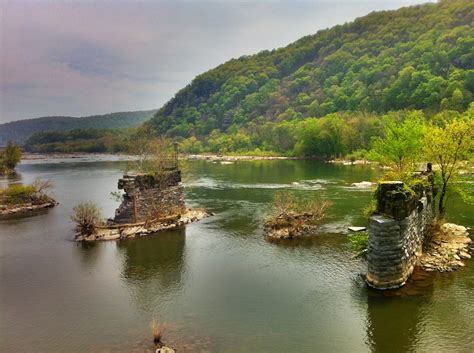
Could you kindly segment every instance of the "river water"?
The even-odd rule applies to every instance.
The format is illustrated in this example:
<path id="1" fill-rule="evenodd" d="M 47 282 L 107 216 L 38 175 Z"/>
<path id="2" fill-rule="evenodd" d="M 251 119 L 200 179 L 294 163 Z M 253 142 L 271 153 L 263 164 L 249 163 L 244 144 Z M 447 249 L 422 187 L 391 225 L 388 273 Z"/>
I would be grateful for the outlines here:
<path id="1" fill-rule="evenodd" d="M 54 196 L 61 205 L 37 216 L 0 222 L 0 352 L 142 352 L 151 346 L 150 322 L 154 317 L 165 324 L 164 341 L 184 352 L 471 352 L 474 348 L 474 264 L 468 260 L 466 268 L 454 273 L 425 276 L 422 272 L 403 290 L 380 294 L 367 288 L 360 276 L 367 267 L 363 260 L 353 259 L 348 247 L 346 228 L 350 225 L 366 225 L 361 211 L 370 200 L 370 190 L 352 187 L 350 183 L 371 180 L 380 173 L 367 166 L 342 166 L 309 161 L 258 161 L 223 164 L 204 161 L 187 162 L 183 167 L 187 203 L 214 212 L 215 216 L 179 229 L 143 238 L 87 244 L 74 243 L 70 218 L 74 204 L 90 200 L 97 202 L 108 216 L 112 216 L 117 203 L 109 197 L 115 189 L 124 163 L 115 161 L 75 161 L 66 159 L 24 163 L 19 166 L 17 177 L 0 180 L 2 184 L 32 181 L 36 178 L 51 179 L 54 184 Z M 333 202 L 327 218 L 318 233 L 292 242 L 269 243 L 263 236 L 263 224 L 275 190 L 292 190 L 310 196 L 328 198 Z M 474 211 L 459 200 L 451 199 L 450 204 L 450 221 L 469 226 L 474 226 Z"/>

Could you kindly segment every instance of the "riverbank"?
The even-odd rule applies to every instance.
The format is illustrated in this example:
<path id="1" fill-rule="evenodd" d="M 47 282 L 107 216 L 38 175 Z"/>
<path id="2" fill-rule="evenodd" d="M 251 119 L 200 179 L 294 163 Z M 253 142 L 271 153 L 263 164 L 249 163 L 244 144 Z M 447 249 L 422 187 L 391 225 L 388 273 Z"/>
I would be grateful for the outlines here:
<path id="1" fill-rule="evenodd" d="M 22 161 L 35 161 L 52 160 L 56 161 L 61 160 L 72 159 L 80 161 L 83 160 L 98 160 L 102 161 L 109 160 L 123 161 L 134 160 L 139 157 L 134 155 L 124 154 L 113 154 L 91 153 L 57 153 L 45 154 L 25 153 L 22 158 Z M 230 155 L 208 154 L 184 154 L 179 156 L 181 160 L 197 160 L 220 161 L 256 160 L 292 160 L 307 159 L 309 158 L 297 157 L 275 156 L 262 156 L 240 155 Z"/>

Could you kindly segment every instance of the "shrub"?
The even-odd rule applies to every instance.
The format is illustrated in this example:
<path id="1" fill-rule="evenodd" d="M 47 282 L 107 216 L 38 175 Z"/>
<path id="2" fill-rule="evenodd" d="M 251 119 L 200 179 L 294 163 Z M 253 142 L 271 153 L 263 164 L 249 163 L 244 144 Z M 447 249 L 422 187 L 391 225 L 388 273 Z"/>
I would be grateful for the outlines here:
<path id="1" fill-rule="evenodd" d="M 74 213 L 71 217 L 71 219 L 76 225 L 75 230 L 82 235 L 90 235 L 95 233 L 96 227 L 103 224 L 103 219 L 101 210 L 95 203 L 91 202 L 77 204 L 73 209 Z"/>
<path id="2" fill-rule="evenodd" d="M 264 228 L 268 236 L 274 238 L 286 238 L 290 239 L 299 235 L 316 226 L 324 217 L 326 211 L 330 204 L 327 200 L 312 200 L 297 198 L 294 193 L 287 192 L 276 192 L 273 203 L 274 213 L 265 223 Z"/>
<path id="3" fill-rule="evenodd" d="M 0 191 L 1 198 L 3 203 L 11 205 L 15 204 L 19 204 L 33 202 L 34 200 L 35 189 L 33 185 L 12 185 L 7 188 Z"/>
<path id="4" fill-rule="evenodd" d="M 356 257 L 361 257 L 366 258 L 367 256 L 368 242 L 368 233 L 366 232 L 361 232 L 348 236 L 350 244 L 350 250 L 356 253 Z"/>

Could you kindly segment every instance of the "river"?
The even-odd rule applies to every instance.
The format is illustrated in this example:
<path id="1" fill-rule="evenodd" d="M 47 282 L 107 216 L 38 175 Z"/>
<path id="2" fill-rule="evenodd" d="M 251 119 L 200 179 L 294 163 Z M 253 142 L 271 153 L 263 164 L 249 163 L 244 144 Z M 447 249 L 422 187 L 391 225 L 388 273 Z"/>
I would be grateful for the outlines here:
<path id="1" fill-rule="evenodd" d="M 66 159 L 25 162 L 18 167 L 18 175 L 9 179 L 0 179 L 0 184 L 32 181 L 38 177 L 51 180 L 54 185 L 53 195 L 61 204 L 37 216 L 0 222 L 0 352 L 142 352 L 151 346 L 150 322 L 154 317 L 165 324 L 164 341 L 184 352 L 468 352 L 474 349 L 474 264 L 469 260 L 466 267 L 457 272 L 426 276 L 422 273 L 404 289 L 383 295 L 368 289 L 360 275 L 367 268 L 364 260 L 354 259 L 348 248 L 347 225 L 366 225 L 361 211 L 370 201 L 370 189 L 354 188 L 351 183 L 374 179 L 380 173 L 369 166 L 343 166 L 311 161 L 240 161 L 230 164 L 196 161 L 184 163 L 183 168 L 187 203 L 215 213 L 212 217 L 180 229 L 136 239 L 85 244 L 73 242 L 73 227 L 69 218 L 75 204 L 90 200 L 99 203 L 106 216 L 112 216 L 117 204 L 109 195 L 116 187 L 124 163 L 119 161 L 86 161 Z M 333 202 L 328 215 L 318 233 L 290 242 L 268 242 L 263 235 L 263 224 L 276 190 L 292 190 L 310 196 L 327 198 Z M 474 226 L 474 210 L 456 198 L 448 202 L 449 220 L 467 226 Z"/>

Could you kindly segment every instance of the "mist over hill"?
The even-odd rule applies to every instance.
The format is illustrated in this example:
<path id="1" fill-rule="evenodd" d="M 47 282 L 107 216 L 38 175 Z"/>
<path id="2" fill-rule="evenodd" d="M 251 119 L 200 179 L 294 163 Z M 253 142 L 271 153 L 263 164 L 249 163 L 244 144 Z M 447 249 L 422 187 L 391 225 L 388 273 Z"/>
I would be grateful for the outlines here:
<path id="1" fill-rule="evenodd" d="M 146 111 L 119 112 L 102 115 L 96 115 L 78 118 L 77 117 L 63 116 L 42 117 L 38 118 L 21 120 L 0 124 L 0 146 L 4 145 L 9 141 L 22 144 L 35 133 L 53 131 L 66 131 L 76 129 L 107 129 L 128 128 L 135 127 L 150 119 L 157 110 L 148 110 Z"/>

